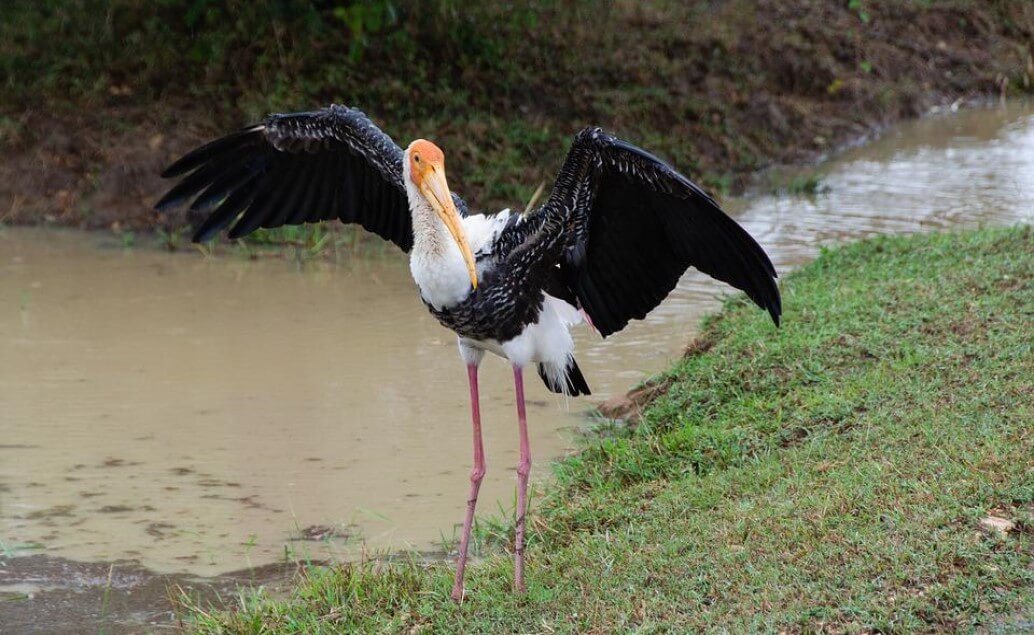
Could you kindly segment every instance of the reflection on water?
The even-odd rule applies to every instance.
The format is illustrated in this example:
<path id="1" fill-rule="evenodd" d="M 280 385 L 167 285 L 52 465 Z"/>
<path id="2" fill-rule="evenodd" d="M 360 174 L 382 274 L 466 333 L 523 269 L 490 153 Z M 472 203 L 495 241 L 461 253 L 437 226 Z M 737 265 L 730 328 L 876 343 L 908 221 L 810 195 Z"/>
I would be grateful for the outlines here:
<path id="1" fill-rule="evenodd" d="M 362 539 L 372 549 L 427 549 L 442 535 L 451 536 L 463 510 L 470 456 L 465 374 L 450 334 L 435 323 L 419 302 L 402 254 L 347 259 L 339 265 L 260 262 L 101 247 L 98 236 L 9 228 L 0 233 L 0 543 L 5 552 L 39 552 L 86 560 L 132 558 L 159 570 L 213 573 L 276 560 L 289 548 L 302 555 L 348 557 Z M 767 249 L 782 272 L 813 257 L 820 245 L 881 233 L 900 233 L 965 225 L 1026 223 L 1034 219 L 1034 107 L 1015 105 L 1006 110 L 980 110 L 903 126 L 871 145 L 851 151 L 822 169 L 829 193 L 814 198 L 765 196 L 727 205 Z M 652 316 L 603 343 L 583 332 L 579 336 L 579 360 L 597 399 L 617 394 L 678 356 L 702 313 L 712 310 L 725 288 L 692 272 Z M 483 365 L 482 400 L 489 468 L 480 507 L 487 512 L 512 505 L 517 439 L 509 370 L 494 358 Z M 567 407 L 536 382 L 528 381 L 533 447 L 538 465 L 563 453 L 591 401 L 574 399 Z M 300 540 L 326 535 L 324 527 L 336 529 L 330 541 Z"/>

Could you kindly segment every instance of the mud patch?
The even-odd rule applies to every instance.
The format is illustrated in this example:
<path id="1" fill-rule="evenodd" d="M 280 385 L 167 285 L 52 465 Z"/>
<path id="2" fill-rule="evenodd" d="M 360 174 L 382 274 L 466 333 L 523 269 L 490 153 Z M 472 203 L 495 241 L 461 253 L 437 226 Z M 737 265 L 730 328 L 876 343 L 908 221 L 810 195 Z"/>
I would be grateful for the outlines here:
<path id="1" fill-rule="evenodd" d="M 32 632 L 63 633 L 102 632 L 111 634 L 148 632 L 180 626 L 176 616 L 177 601 L 184 593 L 203 605 L 222 606 L 222 598 L 233 597 L 236 590 L 243 586 L 264 586 L 275 591 L 297 574 L 298 564 L 272 564 L 246 571 L 240 571 L 209 578 L 157 574 L 132 561 L 119 561 L 111 563 L 84 563 L 41 555 L 0 560 L 0 621 L 4 632 Z"/>
<path id="2" fill-rule="evenodd" d="M 37 520 L 57 518 L 69 518 L 74 516 L 75 505 L 58 505 L 48 508 L 34 511 L 27 514 L 23 517 L 30 520 Z"/>
<path id="3" fill-rule="evenodd" d="M 672 383 L 670 379 L 662 378 L 658 379 L 651 379 L 641 386 L 633 389 L 624 395 L 616 396 L 600 404 L 597 409 L 600 415 L 608 419 L 624 421 L 631 424 L 638 422 L 640 415 L 649 403 L 666 394 Z"/>
<path id="4" fill-rule="evenodd" d="M 97 510 L 98 513 L 128 513 L 137 510 L 138 508 L 126 505 L 106 505 Z M 149 511 L 154 511 L 154 508 L 150 506 L 145 506 L 140 510 Z"/>
<path id="5" fill-rule="evenodd" d="M 300 530 L 297 536 L 291 540 L 309 541 L 346 540 L 357 535 L 357 527 L 353 526 L 345 527 L 321 525 L 313 525 Z"/>

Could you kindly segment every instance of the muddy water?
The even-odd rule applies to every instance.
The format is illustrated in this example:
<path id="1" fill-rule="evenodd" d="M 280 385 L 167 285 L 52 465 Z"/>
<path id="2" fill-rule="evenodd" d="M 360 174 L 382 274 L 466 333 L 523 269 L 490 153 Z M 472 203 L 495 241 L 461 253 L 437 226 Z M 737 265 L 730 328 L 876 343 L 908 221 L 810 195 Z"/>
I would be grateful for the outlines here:
<path id="1" fill-rule="evenodd" d="M 153 570 L 208 575 L 293 557 L 346 558 L 360 549 L 426 550 L 454 532 L 463 511 L 470 457 L 466 380 L 452 337 L 429 317 L 417 298 L 404 256 L 393 251 L 365 253 L 329 264 L 161 253 L 145 249 L 122 250 L 109 237 L 8 228 L 0 233 L 0 551 L 8 557 L 33 554 L 89 561 L 132 559 Z M 1034 106 L 1015 105 L 943 116 L 904 126 L 819 168 L 826 193 L 815 196 L 759 196 L 726 205 L 766 248 L 783 273 L 814 256 L 820 246 L 871 235 L 1034 221 Z M 603 343 L 586 333 L 579 334 L 580 363 L 596 395 L 566 405 L 529 377 L 532 447 L 539 466 L 564 453 L 590 406 L 666 366 L 690 338 L 700 315 L 713 309 L 725 288 L 691 272 L 657 312 Z M 482 400 L 489 468 L 480 507 L 486 512 L 512 506 L 517 440 L 509 369 L 491 358 L 483 365 Z"/>

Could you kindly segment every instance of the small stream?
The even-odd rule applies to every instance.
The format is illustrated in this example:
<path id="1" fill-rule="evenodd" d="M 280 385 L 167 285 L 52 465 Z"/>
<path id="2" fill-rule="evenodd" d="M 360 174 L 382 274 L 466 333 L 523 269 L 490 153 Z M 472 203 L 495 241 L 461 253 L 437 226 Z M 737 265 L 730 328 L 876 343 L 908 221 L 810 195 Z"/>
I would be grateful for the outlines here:
<path id="1" fill-rule="evenodd" d="M 262 260 L 122 248 L 113 237 L 65 231 L 7 228 L 0 230 L 0 557 L 13 562 L 25 557 L 97 563 L 126 560 L 160 573 L 208 576 L 298 558 L 354 558 L 361 550 L 426 552 L 455 533 L 463 512 L 471 457 L 466 378 L 452 337 L 429 316 L 419 300 L 403 253 L 371 248 L 333 263 Z M 873 143 L 853 149 L 818 167 L 823 192 L 812 196 L 760 195 L 726 202 L 726 207 L 764 246 L 782 274 L 814 257 L 820 247 L 876 235 L 1034 221 L 1034 105 L 1019 103 L 934 117 L 893 128 Z M 595 395 L 565 403 L 529 379 L 529 418 L 538 479 L 548 474 L 547 461 L 568 452 L 589 408 L 667 366 L 692 337 L 701 315 L 714 310 L 727 288 L 692 271 L 650 317 L 603 342 L 586 332 L 578 333 L 579 362 Z M 517 438 L 510 370 L 494 357 L 482 366 L 482 404 L 488 467 L 478 508 L 485 514 L 513 507 Z M 32 596 L 51 587 L 0 567 L 0 595 Z"/>

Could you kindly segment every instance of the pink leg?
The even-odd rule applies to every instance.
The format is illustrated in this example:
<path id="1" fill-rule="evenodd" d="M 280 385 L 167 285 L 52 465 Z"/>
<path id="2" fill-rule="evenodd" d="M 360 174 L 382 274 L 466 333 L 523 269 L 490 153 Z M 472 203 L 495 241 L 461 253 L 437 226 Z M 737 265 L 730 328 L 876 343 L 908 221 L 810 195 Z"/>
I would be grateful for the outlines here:
<path id="1" fill-rule="evenodd" d="M 524 578 L 524 540 L 525 520 L 527 509 L 527 494 L 528 482 L 531 466 L 530 446 L 528 436 L 523 383 L 522 368 L 514 365 L 513 369 L 517 406 L 520 443 L 520 459 L 517 467 L 518 489 L 515 558 L 515 583 L 514 588 L 516 593 L 524 593 L 526 589 Z"/>
<path id="2" fill-rule="evenodd" d="M 464 594 L 463 582 L 469 542 L 480 484 L 486 471 L 482 438 L 479 405 L 479 396 L 477 375 L 478 367 L 474 364 L 467 364 L 469 382 L 474 444 L 474 463 L 470 476 L 471 486 L 467 504 L 467 509 L 459 551 L 459 558 L 456 571 L 454 585 L 451 596 L 455 601 L 461 601 Z"/>

